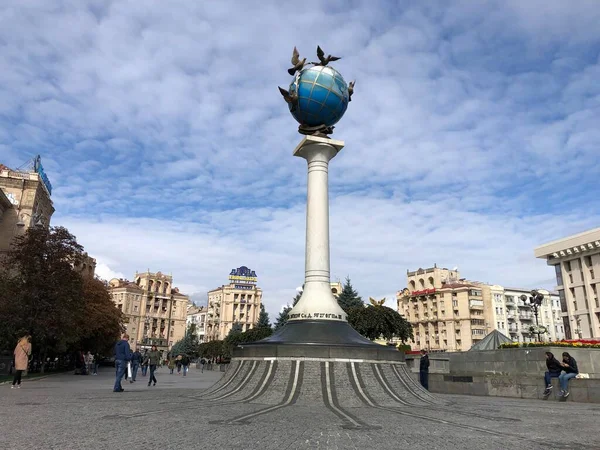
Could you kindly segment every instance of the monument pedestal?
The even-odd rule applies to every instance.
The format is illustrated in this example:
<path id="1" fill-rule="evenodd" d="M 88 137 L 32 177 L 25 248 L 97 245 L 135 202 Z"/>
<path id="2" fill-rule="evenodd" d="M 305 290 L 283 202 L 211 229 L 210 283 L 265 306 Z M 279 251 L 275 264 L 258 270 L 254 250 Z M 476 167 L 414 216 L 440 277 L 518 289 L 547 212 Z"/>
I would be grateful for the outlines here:
<path id="1" fill-rule="evenodd" d="M 308 166 L 305 281 L 302 296 L 290 312 L 288 323 L 271 336 L 259 341 L 235 347 L 231 364 L 222 380 L 200 396 L 211 405 L 215 402 L 250 403 L 270 405 L 262 409 L 217 422 L 227 424 L 245 424 L 260 416 L 294 404 L 313 406 L 323 404 L 342 420 L 344 428 L 355 429 L 377 428 L 354 415 L 351 409 L 360 406 L 387 408 L 403 405 L 412 405 L 422 407 L 440 402 L 415 382 L 407 370 L 404 354 L 394 348 L 375 344 L 361 335 L 348 324 L 346 315 L 331 292 L 330 282 L 328 164 L 345 143 L 318 136 L 306 136 L 294 151 L 294 155 L 306 159 Z"/>

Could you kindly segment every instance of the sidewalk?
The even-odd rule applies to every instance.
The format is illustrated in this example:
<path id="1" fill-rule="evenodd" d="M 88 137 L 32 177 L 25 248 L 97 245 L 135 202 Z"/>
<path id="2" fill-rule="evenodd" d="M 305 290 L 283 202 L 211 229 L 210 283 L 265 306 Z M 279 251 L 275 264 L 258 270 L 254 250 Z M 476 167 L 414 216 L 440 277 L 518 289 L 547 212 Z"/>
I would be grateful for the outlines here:
<path id="1" fill-rule="evenodd" d="M 199 369 L 191 368 L 186 376 L 178 375 L 176 371 L 171 376 L 169 368 L 164 366 L 156 370 L 157 385 L 148 387 L 149 371 L 146 377 L 142 376 L 142 371 L 138 370 L 136 382 L 131 384 L 129 380 L 122 379 L 122 386 L 127 391 L 163 390 L 168 389 L 185 389 L 204 390 L 211 386 L 224 375 L 218 369 L 201 373 Z M 54 389 L 69 385 L 69 389 L 81 390 L 85 392 L 94 391 L 112 391 L 115 379 L 115 369 L 111 367 L 100 367 L 97 375 L 73 375 L 73 372 L 51 373 L 45 376 L 23 379 L 21 390 L 32 388 L 36 390 Z M 0 383 L 0 389 L 10 389 L 11 382 Z"/>

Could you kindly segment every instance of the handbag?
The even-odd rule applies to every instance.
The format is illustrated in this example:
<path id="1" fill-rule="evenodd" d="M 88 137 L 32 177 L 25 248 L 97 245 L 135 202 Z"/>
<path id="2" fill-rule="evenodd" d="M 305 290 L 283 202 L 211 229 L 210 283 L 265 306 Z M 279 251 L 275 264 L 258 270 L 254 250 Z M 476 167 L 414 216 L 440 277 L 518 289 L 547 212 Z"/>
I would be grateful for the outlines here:
<path id="1" fill-rule="evenodd" d="M 127 364 L 127 368 L 128 378 L 132 378 L 132 366 L 130 361 L 128 361 Z"/>

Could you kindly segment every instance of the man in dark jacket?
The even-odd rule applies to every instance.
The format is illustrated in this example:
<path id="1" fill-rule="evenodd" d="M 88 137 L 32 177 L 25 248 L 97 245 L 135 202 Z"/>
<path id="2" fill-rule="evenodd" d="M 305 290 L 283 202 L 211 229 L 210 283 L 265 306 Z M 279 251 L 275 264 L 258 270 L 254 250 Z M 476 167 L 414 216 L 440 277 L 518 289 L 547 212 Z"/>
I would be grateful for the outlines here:
<path id="1" fill-rule="evenodd" d="M 137 347 L 135 352 L 133 352 L 131 361 L 132 365 L 132 376 L 130 382 L 131 383 L 135 382 L 136 380 L 137 373 L 140 365 L 142 361 L 142 355 L 138 348 Z"/>
<path id="2" fill-rule="evenodd" d="M 428 391 L 428 386 L 429 364 L 430 366 L 429 358 L 425 350 L 421 350 L 421 357 L 420 361 L 419 374 L 420 384 Z"/>
<path id="3" fill-rule="evenodd" d="M 190 359 L 188 355 L 184 355 L 181 361 L 183 368 L 183 376 L 187 376 L 188 368 L 189 370 Z"/>
<path id="4" fill-rule="evenodd" d="M 549 352 L 545 352 L 546 360 L 546 364 L 548 371 L 545 372 L 545 383 L 546 387 L 543 394 L 547 398 L 550 394 L 553 387 L 551 382 L 551 378 L 559 378 L 560 375 L 563 368 L 560 362 L 554 357 L 553 353 Z"/>
<path id="5" fill-rule="evenodd" d="M 131 361 L 132 355 L 131 350 L 129 344 L 129 337 L 126 333 L 119 342 L 115 345 L 114 354 L 115 358 L 116 378 L 113 390 L 115 392 L 123 392 L 124 390 L 121 385 L 121 381 L 127 369 L 127 363 Z"/>
<path id="6" fill-rule="evenodd" d="M 561 366 L 564 373 L 560 374 L 559 379 L 561 390 L 559 395 L 565 398 L 569 396 L 568 386 L 570 378 L 575 378 L 579 372 L 576 360 L 567 352 L 563 352 L 562 357 L 562 361 Z"/>

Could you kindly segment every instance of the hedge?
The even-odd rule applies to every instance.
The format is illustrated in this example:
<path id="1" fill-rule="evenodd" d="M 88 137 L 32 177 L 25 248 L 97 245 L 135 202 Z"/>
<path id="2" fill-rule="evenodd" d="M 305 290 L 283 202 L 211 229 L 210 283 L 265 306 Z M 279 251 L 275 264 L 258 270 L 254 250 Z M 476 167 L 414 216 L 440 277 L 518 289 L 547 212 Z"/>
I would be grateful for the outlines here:
<path id="1" fill-rule="evenodd" d="M 578 341 L 565 341 L 545 342 L 517 343 L 505 343 L 500 345 L 499 348 L 503 349 L 508 348 L 545 347 L 556 347 L 579 348 L 596 348 L 600 349 L 600 341 L 594 340 L 582 340 Z"/>

